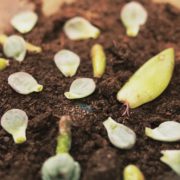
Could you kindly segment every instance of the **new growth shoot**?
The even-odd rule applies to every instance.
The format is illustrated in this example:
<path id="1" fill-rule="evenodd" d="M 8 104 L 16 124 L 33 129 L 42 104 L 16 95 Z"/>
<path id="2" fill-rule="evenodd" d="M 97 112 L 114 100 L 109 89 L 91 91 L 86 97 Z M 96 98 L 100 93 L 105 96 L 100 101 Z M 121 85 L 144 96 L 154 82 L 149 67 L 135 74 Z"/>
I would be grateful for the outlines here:
<path id="1" fill-rule="evenodd" d="M 71 127 L 72 121 L 70 117 L 71 116 L 62 116 L 59 123 L 59 135 L 57 140 L 56 155 L 51 157 L 44 162 L 42 169 L 42 179 L 45 180 L 79 180 L 81 171 L 79 163 L 75 161 L 69 153 L 69 152 L 71 145 Z"/>

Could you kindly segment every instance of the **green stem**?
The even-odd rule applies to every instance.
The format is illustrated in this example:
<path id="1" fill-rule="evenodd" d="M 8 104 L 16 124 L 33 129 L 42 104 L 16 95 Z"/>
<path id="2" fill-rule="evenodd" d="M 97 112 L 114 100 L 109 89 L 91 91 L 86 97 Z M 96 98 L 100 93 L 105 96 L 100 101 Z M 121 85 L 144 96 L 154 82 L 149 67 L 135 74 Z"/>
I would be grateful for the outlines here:
<path id="1" fill-rule="evenodd" d="M 64 153 L 68 153 L 71 147 L 71 122 L 72 122 L 70 117 L 68 116 L 62 116 L 59 123 L 59 137 L 58 135 L 57 141 L 56 154 Z"/>

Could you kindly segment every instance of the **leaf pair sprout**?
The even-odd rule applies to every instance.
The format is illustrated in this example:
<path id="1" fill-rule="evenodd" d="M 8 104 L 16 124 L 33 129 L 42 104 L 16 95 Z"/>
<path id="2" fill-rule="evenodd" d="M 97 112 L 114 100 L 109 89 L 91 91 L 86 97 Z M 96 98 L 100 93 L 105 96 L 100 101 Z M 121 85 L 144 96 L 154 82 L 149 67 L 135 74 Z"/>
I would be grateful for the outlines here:
<path id="1" fill-rule="evenodd" d="M 17 61 L 22 62 L 26 56 L 27 50 L 31 52 L 36 52 L 38 53 L 42 51 L 43 50 L 39 47 L 25 41 L 23 37 L 16 35 L 12 35 L 8 37 L 5 35 L 0 35 L 0 42 L 3 46 L 3 51 L 6 56 L 10 58 L 14 58 Z"/>
<path id="2" fill-rule="evenodd" d="M 147 20 L 147 12 L 143 6 L 140 3 L 132 1 L 132 2 L 127 3 L 122 9 L 121 14 L 120 16 L 123 23 L 126 28 L 126 32 L 128 36 L 132 36 L 133 37 L 137 36 L 140 29 L 140 26 L 145 24 Z"/>
<path id="3" fill-rule="evenodd" d="M 28 117 L 26 113 L 22 110 L 18 109 L 11 109 L 4 114 L 1 119 L 1 125 L 4 129 L 5 130 L 12 135 L 15 143 L 18 144 L 24 143 L 26 140 L 26 130 L 28 123 Z"/>
<path id="4" fill-rule="evenodd" d="M 80 64 L 80 57 L 76 54 L 73 52 L 69 50 L 63 49 L 56 53 L 54 57 L 54 61 L 59 70 L 60 70 L 65 77 L 71 77 L 75 75 Z M 100 78 L 104 74 L 106 65 L 106 56 L 103 47 L 99 44 L 95 44 L 92 48 L 91 52 L 93 69 L 94 77 L 96 77 Z"/>
<path id="5" fill-rule="evenodd" d="M 43 86 L 37 83 L 37 81 L 29 74 L 25 72 L 17 72 L 12 74 L 11 74 L 8 79 L 8 84 L 17 92 L 24 95 L 29 94 L 33 92 L 39 92 L 43 90 Z"/>
<path id="6" fill-rule="evenodd" d="M 24 33 L 22 34 L 30 32 L 34 27 L 36 25 L 38 18 L 37 14 L 35 12 L 31 11 L 23 11 L 17 14 L 11 19 L 11 23 L 13 27 L 21 33 Z"/>
<path id="7" fill-rule="evenodd" d="M 136 141 L 136 136 L 135 132 L 126 126 L 120 123 L 118 123 L 115 121 L 110 117 L 108 119 L 103 122 L 103 124 L 107 131 L 108 135 L 108 137 L 111 143 L 116 147 L 122 149 L 131 149 L 134 145 Z"/>
<path id="8" fill-rule="evenodd" d="M 74 40 L 82 40 L 91 38 L 96 39 L 100 34 L 100 30 L 96 27 L 94 26 L 88 21 L 82 17 L 74 17 L 66 22 L 64 26 L 64 31 L 66 35 L 67 35 L 69 39 Z"/>
<path id="9" fill-rule="evenodd" d="M 81 171 L 79 163 L 75 161 L 69 153 L 69 152 L 71 145 L 71 127 L 72 121 L 70 117 L 68 116 L 62 116 L 60 120 L 59 129 L 59 133 L 56 150 L 56 155 L 51 157 L 45 161 L 41 170 L 43 180 L 53 180 L 57 179 L 68 180 L 79 180 Z"/>

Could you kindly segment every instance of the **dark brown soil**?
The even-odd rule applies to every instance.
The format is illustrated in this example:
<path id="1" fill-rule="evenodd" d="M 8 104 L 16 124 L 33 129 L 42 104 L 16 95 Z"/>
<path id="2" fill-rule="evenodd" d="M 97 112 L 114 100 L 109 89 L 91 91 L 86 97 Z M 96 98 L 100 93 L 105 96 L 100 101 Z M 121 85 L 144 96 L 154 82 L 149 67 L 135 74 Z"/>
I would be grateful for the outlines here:
<path id="1" fill-rule="evenodd" d="M 167 120 L 171 120 L 180 121 L 180 100 L 179 96 L 180 84 L 180 26 L 180 11 L 168 5 L 156 5 L 147 0 L 139 0 L 147 8 L 149 15 L 148 20 L 145 26 L 141 28 L 141 31 L 137 38 L 130 38 L 125 35 L 125 30 L 119 18 L 121 8 L 127 0 L 78 0 L 77 3 L 69 6 L 65 5 L 56 15 L 49 18 L 45 18 L 40 15 L 40 19 L 37 26 L 32 32 L 25 36 L 26 39 L 35 44 L 43 46 L 44 51 L 40 54 L 28 54 L 26 58 L 21 65 L 12 60 L 10 67 L 0 73 L 0 117 L 6 111 L 12 108 L 20 108 L 27 112 L 29 119 L 29 125 L 27 131 L 27 142 L 21 145 L 14 144 L 12 137 L 8 134 L 0 127 L 0 180 L 40 180 L 40 169 L 44 161 L 55 153 L 56 139 L 58 132 L 58 116 L 65 115 L 71 115 L 74 121 L 73 132 L 72 131 L 73 138 L 71 154 L 82 165 L 82 180 L 118 180 L 122 179 L 122 173 L 123 169 L 127 164 L 132 163 L 138 165 L 143 172 L 147 180 L 172 180 L 179 179 L 171 169 L 160 161 L 160 150 L 171 149 L 180 149 L 180 143 L 165 143 L 154 141 L 146 137 L 144 133 L 145 127 L 154 127 Z M 152 102 L 130 111 L 130 117 L 123 117 L 124 106 L 116 100 L 116 93 L 124 83 L 133 73 L 138 68 L 147 60 L 167 47 L 174 47 L 176 51 L 176 62 L 175 69 L 172 80 L 169 86 L 162 95 Z M 102 44 L 106 51 L 108 61 L 106 72 L 102 79 L 96 80 L 97 84 L 97 88 L 94 94 L 89 97 L 79 100 L 68 101 L 63 94 L 69 87 L 72 81 L 78 77 L 92 77 L 92 68 L 90 56 L 90 49 L 93 44 L 98 42 Z M 137 142 L 133 149 L 129 150 L 119 150 L 112 146 L 108 140 L 106 130 L 101 123 L 109 116 L 133 129 L 137 135 Z M 65 36 L 62 29 L 64 22 L 68 19 L 77 15 L 85 17 L 102 30 L 101 36 L 96 40 L 89 40 L 73 42 Z M 13 91 L 7 83 L 7 79 L 10 74 L 18 71 L 25 71 L 33 75 L 44 87 L 43 92 L 24 96 Z M 56 52 L 63 48 L 67 48 L 79 54 L 81 58 L 81 64 L 76 76 L 72 78 L 64 78 L 53 62 L 53 57 Z"/>

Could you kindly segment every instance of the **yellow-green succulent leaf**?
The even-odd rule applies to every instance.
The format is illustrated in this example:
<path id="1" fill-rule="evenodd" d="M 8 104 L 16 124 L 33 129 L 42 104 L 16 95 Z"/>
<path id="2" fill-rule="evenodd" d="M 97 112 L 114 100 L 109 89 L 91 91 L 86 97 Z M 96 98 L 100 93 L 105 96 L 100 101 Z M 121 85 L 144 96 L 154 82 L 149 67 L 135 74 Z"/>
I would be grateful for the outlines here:
<path id="1" fill-rule="evenodd" d="M 42 48 L 38 46 L 32 44 L 28 42 L 26 42 L 26 49 L 30 52 L 41 53 L 42 52 Z"/>
<path id="2" fill-rule="evenodd" d="M 4 70 L 8 65 L 9 67 L 9 60 L 2 58 L 0 58 L 0 70 Z"/>
<path id="3" fill-rule="evenodd" d="M 149 60 L 137 70 L 124 86 L 121 88 L 117 95 L 117 99 L 121 102 L 127 103 L 128 104 L 130 108 L 135 108 L 143 104 L 151 101 L 158 97 L 166 88 L 168 85 L 171 79 L 173 73 L 174 65 L 174 48 L 170 48 L 163 51 Z"/>
<path id="4" fill-rule="evenodd" d="M 180 176 L 180 150 L 164 150 L 160 152 L 164 155 L 159 159 L 162 161 L 162 162 L 166 164 L 170 167 Z"/>
<path id="5" fill-rule="evenodd" d="M 139 168 L 136 166 L 131 164 L 127 166 L 126 166 L 123 173 L 123 178 L 124 176 L 123 180 L 143 180 L 145 179 L 143 174 Z"/>
<path id="6" fill-rule="evenodd" d="M 138 35 L 140 28 L 139 26 L 131 26 L 133 27 L 128 27 L 126 28 L 126 32 L 129 37 L 136 37 Z"/>
<path id="7" fill-rule="evenodd" d="M 103 47 L 99 44 L 95 44 L 92 48 L 91 53 L 92 59 L 93 71 L 94 77 L 100 78 L 104 74 L 106 66 L 106 57 Z"/>

